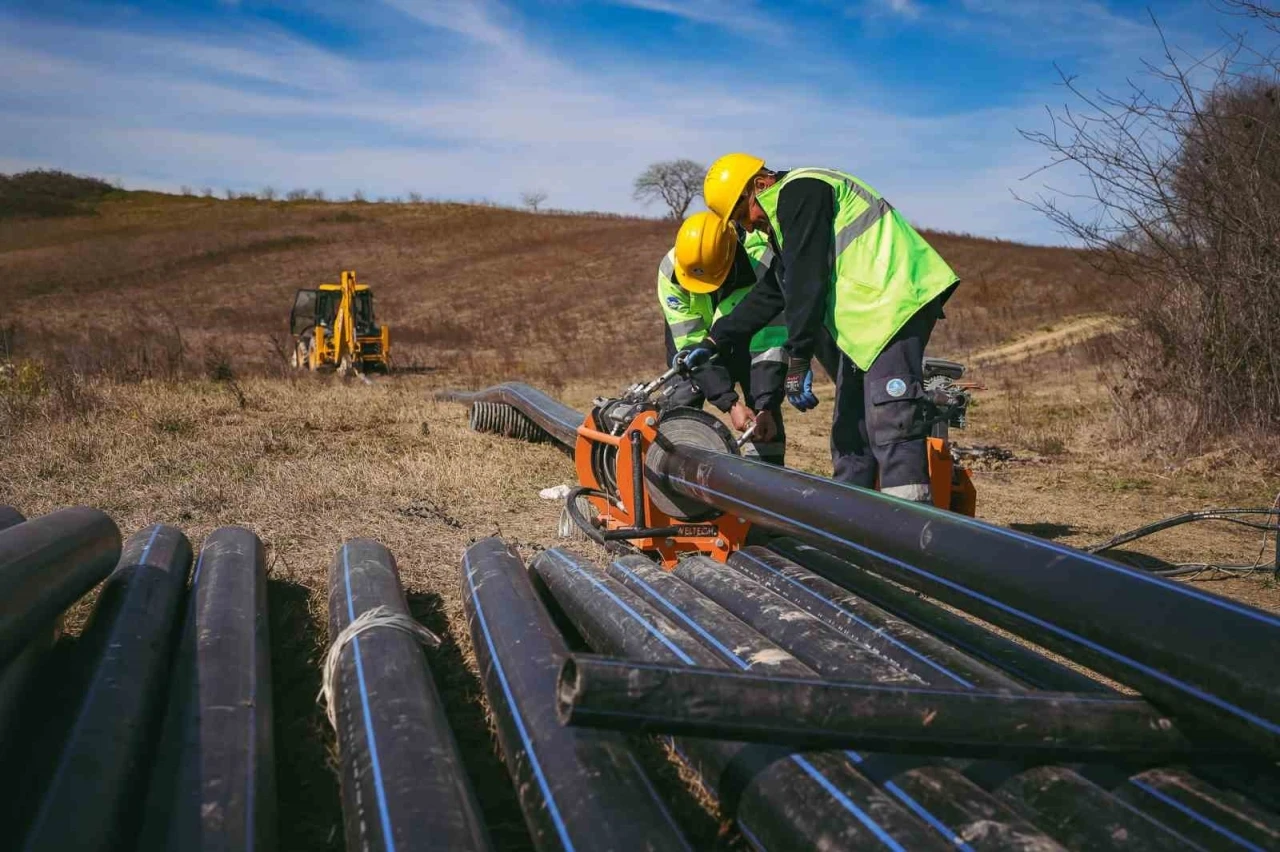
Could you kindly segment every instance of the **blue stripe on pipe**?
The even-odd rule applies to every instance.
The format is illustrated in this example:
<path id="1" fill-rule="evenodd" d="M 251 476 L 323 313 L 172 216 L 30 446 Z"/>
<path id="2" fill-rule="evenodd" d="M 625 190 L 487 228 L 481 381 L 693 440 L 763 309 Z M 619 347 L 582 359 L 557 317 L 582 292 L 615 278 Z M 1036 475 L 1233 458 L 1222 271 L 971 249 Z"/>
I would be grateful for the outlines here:
<path id="1" fill-rule="evenodd" d="M 854 803 L 819 772 L 809 762 L 799 755 L 792 755 L 791 759 L 799 765 L 825 789 L 830 795 L 859 821 L 866 825 L 892 848 L 900 850 L 902 849 L 891 837 L 864 812 L 857 807 Z M 603 590 L 631 616 L 656 635 L 665 640 L 661 633 L 645 619 L 597 582 L 597 586 Z M 637 663 L 632 661 L 620 662 L 619 665 L 638 666 L 643 666 L 643 663 Z M 740 666 L 745 668 L 747 664 L 730 652 L 730 656 L 734 658 Z M 705 633 L 704 627 L 694 624 L 699 633 Z M 954 837 L 954 833 L 948 829 L 943 833 L 949 837 Z M 862 759 L 849 751 L 849 755 L 856 758 L 855 763 Z M 911 804 L 923 811 L 923 808 L 912 800 Z M 695 665 L 692 660 L 687 660 L 686 665 Z M 560 555 L 554 551 L 547 551 L 548 554 Z M 594 579 L 584 572 L 582 573 L 590 579 Z M 738 821 L 741 828 L 741 817 Z M 934 825 L 936 819 L 929 824 Z M 619 566 L 625 570 L 625 566 Z M 568 564 L 568 560 L 564 560 Z"/>
<path id="2" fill-rule="evenodd" d="M 774 568 L 758 558 L 744 551 L 739 551 L 738 554 L 758 564 L 766 570 L 813 597 L 830 605 L 857 623 L 870 630 L 895 646 L 903 650 L 968 689 L 973 689 L 973 684 L 905 643 L 866 622 L 853 612 L 835 601 L 811 589 Z"/>
<path id="3" fill-rule="evenodd" d="M 543 771 L 531 738 L 515 701 L 493 641 L 473 579 L 474 572 L 470 564 L 468 555 L 464 553 L 463 560 L 467 580 L 479 625 L 489 651 L 494 670 L 497 675 L 509 709 L 526 752 L 535 780 L 542 792 L 547 808 L 562 844 L 567 852 L 573 852 L 574 847 Z"/>
<path id="4" fill-rule="evenodd" d="M 767 848 L 749 828 L 739 820 L 738 825 L 739 830 L 753 848 L 762 852 L 767 852 Z"/>
<path id="5" fill-rule="evenodd" d="M 560 560 L 572 570 L 581 575 L 600 591 L 608 597 L 628 614 L 644 626 L 646 630 L 670 650 L 686 665 L 695 665 L 694 660 L 690 657 L 652 624 L 605 586 L 566 557 L 554 550 L 545 551 L 546 553 Z"/>
<path id="6" fill-rule="evenodd" d="M 680 621 L 698 634 L 736 665 L 743 670 L 749 670 L 749 664 L 717 639 L 704 628 L 663 596 L 655 589 L 627 567 L 616 561 L 611 564 L 617 567 L 638 583 L 656 599 L 666 609 L 677 617 Z"/>
<path id="7" fill-rule="evenodd" d="M 142 565 L 147 565 L 147 559 L 153 544 L 161 528 L 161 524 L 156 524 L 153 529 L 151 534 L 144 548 L 138 563 Z"/>
<path id="8" fill-rule="evenodd" d="M 884 787 L 903 802 L 911 811 L 945 837 L 959 849 L 969 852 L 974 852 L 964 839 L 927 810 L 905 791 L 892 781 L 885 781 Z"/>
<path id="9" fill-rule="evenodd" d="M 359 693 L 360 693 L 366 738 L 368 742 L 376 797 L 383 836 L 388 852 L 394 852 L 395 844 L 384 785 L 363 670 L 361 649 L 358 636 L 353 636 L 351 642 L 354 653 Z M 349 618 L 349 623 L 354 622 L 356 618 L 350 582 L 348 552 L 345 542 L 341 548 Z"/>
<path id="10" fill-rule="evenodd" d="M 989 525 L 972 518 L 947 511 L 928 504 L 900 500 L 918 508 L 928 510 L 949 521 L 972 527 L 1023 543 L 1088 562 L 1103 569 L 1128 576 L 1236 613 L 1280 629 L 1280 619 L 1268 613 L 1240 605 L 1180 583 L 1176 583 L 1102 558 L 1095 555 L 994 525 Z M 863 489 L 840 482 L 789 468 L 788 472 L 809 480 L 865 493 L 869 489 Z M 886 499 L 900 499 L 873 492 Z M 743 458 L 751 463 L 763 465 L 763 463 Z M 773 471 L 777 466 L 767 465 Z"/>
<path id="11" fill-rule="evenodd" d="M 1216 696 L 1072 632 L 955 582 L 841 537 L 739 498 L 733 497 L 710 487 L 669 475 L 670 479 L 729 501 L 738 503 L 824 538 L 897 566 L 910 573 L 917 574 L 1031 623 L 1139 671 L 1148 676 L 1172 686 L 1268 732 L 1273 735 L 1280 735 L 1280 725 L 1272 722 Z"/>
<path id="12" fill-rule="evenodd" d="M 1263 852 L 1262 848 L 1199 813 L 1183 803 L 1159 790 L 1153 786 L 1137 779 L 1130 779 L 1130 783 L 1145 792 L 1226 838 L 1239 846 L 1252 852 Z"/>
<path id="13" fill-rule="evenodd" d="M 806 759 L 800 755 L 791 755 L 791 760 L 799 766 L 862 824 L 866 827 L 886 846 L 896 852 L 906 852 L 905 848 L 896 841 L 868 815 L 863 811 L 828 779 L 824 776 Z"/>

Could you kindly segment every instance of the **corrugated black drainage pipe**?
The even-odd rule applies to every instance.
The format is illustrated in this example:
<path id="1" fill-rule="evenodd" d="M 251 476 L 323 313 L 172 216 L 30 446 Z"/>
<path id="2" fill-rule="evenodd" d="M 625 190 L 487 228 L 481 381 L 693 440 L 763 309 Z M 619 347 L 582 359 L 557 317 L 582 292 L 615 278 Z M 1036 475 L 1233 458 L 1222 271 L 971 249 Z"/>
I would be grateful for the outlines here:
<path id="1" fill-rule="evenodd" d="M 392 554 L 378 542 L 356 538 L 342 545 L 329 569 L 329 641 L 339 641 L 330 694 L 340 756 L 342 797 L 348 849 L 400 851 L 434 849 L 489 850 L 488 836 L 418 638 L 395 623 L 413 627 Z"/>
<path id="2" fill-rule="evenodd" d="M 109 517 L 95 508 L 77 507 L 57 511 L 16 525 L 0 531 L 0 668 L 7 666 L 32 640 L 51 627 L 64 610 L 95 586 L 110 573 L 120 555 L 121 539 L 117 527 Z"/>
<path id="3" fill-rule="evenodd" d="M 174 669 L 164 727 L 151 780 L 138 849 L 145 850 L 270 850 L 275 848 L 276 788 L 273 750 L 271 683 L 264 549 L 256 534 L 239 527 L 222 527 L 206 537 L 193 575 L 190 599 Z"/>
<path id="4" fill-rule="evenodd" d="M 137 791 L 145 786 L 168 680 L 174 630 L 192 559 L 192 547 L 179 529 L 158 523 L 135 534 L 126 542 L 119 563 L 105 583 L 75 653 L 91 668 L 86 690 L 22 848 L 30 852 L 75 849 L 87 852 L 132 848 L 142 801 Z"/>
<path id="5" fill-rule="evenodd" d="M 498 723 L 499 741 L 531 834 L 538 850 L 687 850 L 688 845 L 620 735 L 560 727 L 555 715 L 556 674 L 567 653 L 520 560 L 499 538 L 481 540 L 467 550 L 462 563 L 462 589 L 474 647 L 489 704 Z"/>

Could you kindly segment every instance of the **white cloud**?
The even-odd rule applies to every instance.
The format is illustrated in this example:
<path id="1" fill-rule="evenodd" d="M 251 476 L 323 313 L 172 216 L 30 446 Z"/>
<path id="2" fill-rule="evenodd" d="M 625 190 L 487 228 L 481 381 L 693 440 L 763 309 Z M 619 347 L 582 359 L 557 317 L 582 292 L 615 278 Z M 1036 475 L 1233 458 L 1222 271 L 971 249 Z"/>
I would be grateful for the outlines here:
<path id="1" fill-rule="evenodd" d="M 613 4 L 667 15 L 692 22 L 716 26 L 724 30 L 752 35 L 778 34 L 785 29 L 784 21 L 765 12 L 753 3 L 742 0 L 604 0 Z"/>

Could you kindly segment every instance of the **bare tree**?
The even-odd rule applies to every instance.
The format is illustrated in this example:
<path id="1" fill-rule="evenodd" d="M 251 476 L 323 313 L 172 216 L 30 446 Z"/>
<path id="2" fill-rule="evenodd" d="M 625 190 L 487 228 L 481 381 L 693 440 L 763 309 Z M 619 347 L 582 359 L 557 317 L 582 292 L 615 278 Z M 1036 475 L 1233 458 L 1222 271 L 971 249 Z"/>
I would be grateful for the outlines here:
<path id="1" fill-rule="evenodd" d="M 1023 133 L 1049 151 L 1052 166 L 1064 165 L 1083 174 L 1088 188 L 1082 193 L 1041 195 L 1030 202 L 1065 232 L 1092 250 L 1099 263 L 1131 285 L 1125 308 L 1135 321 L 1135 332 L 1122 342 L 1125 378 L 1115 389 L 1126 420 L 1137 433 L 1173 442 L 1188 451 L 1213 438 L 1271 433 L 1280 425 L 1280 220 L 1280 70 L 1275 53 L 1258 52 L 1242 34 L 1208 58 L 1188 57 L 1165 42 L 1162 60 L 1145 64 L 1146 76 L 1120 95 L 1086 91 L 1064 74 L 1064 82 L 1077 104 L 1052 113 L 1050 129 Z M 1238 9 L 1259 4 L 1223 0 Z"/>
<path id="2" fill-rule="evenodd" d="M 186 185 L 180 186 L 179 194 L 185 197 L 192 196 L 193 194 L 191 187 Z"/>
<path id="3" fill-rule="evenodd" d="M 548 193 L 542 190 L 529 190 L 521 193 L 521 200 L 523 205 L 529 208 L 532 212 L 537 213 L 541 204 L 546 201 L 548 197 Z"/>
<path id="4" fill-rule="evenodd" d="M 418 191 L 410 191 L 408 194 L 408 199 L 411 204 L 420 204 L 423 200 L 423 196 Z"/>
<path id="5" fill-rule="evenodd" d="M 365 195 L 361 189 L 355 189 L 351 195 L 351 201 L 357 203 L 366 203 L 367 200 Z"/>
<path id="6" fill-rule="evenodd" d="M 313 200 L 322 202 L 326 200 L 326 195 L 324 189 L 314 189 L 311 194 Z"/>
<path id="7" fill-rule="evenodd" d="M 266 186 L 260 191 L 259 196 L 262 199 L 268 201 L 274 201 L 277 196 L 277 192 L 274 187 Z"/>
<path id="8" fill-rule="evenodd" d="M 289 201 L 293 202 L 306 200 L 308 196 L 307 190 L 303 189 L 292 189 L 287 192 L 285 198 Z"/>
<path id="9" fill-rule="evenodd" d="M 205 198 L 214 198 L 214 190 L 210 187 L 204 187 L 201 194 Z"/>
<path id="10" fill-rule="evenodd" d="M 688 159 L 679 160 L 658 162 L 650 165 L 634 182 L 634 199 L 649 205 L 655 201 L 662 201 L 669 209 L 670 219 L 682 219 L 691 203 L 701 191 L 706 169 L 703 165 Z"/>

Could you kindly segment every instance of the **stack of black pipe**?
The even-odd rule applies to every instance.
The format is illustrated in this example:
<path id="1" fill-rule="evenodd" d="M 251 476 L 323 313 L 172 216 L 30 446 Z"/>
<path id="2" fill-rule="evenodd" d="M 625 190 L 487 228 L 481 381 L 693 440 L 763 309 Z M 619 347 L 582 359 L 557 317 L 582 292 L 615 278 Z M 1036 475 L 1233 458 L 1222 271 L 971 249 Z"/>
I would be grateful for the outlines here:
<path id="1" fill-rule="evenodd" d="M 115 524 L 104 513 L 88 508 L 65 509 L 28 521 L 6 507 L 0 509 L 0 724 L 5 760 L 23 768 L 22 780 L 5 799 L 6 834 L 13 848 L 26 850 L 225 849 L 270 848 L 274 843 L 274 800 L 269 659 L 266 626 L 265 568 L 261 542 L 249 531 L 229 526 L 207 537 L 188 593 L 193 550 L 180 530 L 160 523 L 144 528 L 122 544 Z M 80 636 L 53 643 L 63 611 L 103 581 Z"/>

